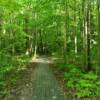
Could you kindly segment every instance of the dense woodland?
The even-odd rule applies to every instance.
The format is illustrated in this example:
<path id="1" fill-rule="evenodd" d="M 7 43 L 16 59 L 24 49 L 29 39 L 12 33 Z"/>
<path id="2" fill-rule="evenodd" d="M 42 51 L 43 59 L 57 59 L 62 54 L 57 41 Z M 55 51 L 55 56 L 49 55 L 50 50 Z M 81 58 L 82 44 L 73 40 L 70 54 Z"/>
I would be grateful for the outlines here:
<path id="1" fill-rule="evenodd" d="M 25 64 L 26 60 L 27 58 L 27 60 L 34 56 L 39 55 L 46 55 L 60 58 L 60 60 L 56 62 L 61 63 L 57 66 L 61 69 L 60 70 L 64 69 L 64 78 L 66 81 L 66 88 L 70 89 L 71 91 L 75 90 L 75 94 L 73 94 L 79 98 L 83 97 L 96 98 L 100 97 L 100 0 L 0 0 L 0 95 L 6 95 L 8 94 L 4 91 L 4 87 L 5 89 L 7 83 L 5 82 L 8 80 L 3 77 L 7 77 L 10 73 L 14 73 L 12 71 L 16 70 L 21 66 Z M 14 77 L 12 83 L 15 82 Z M 65 73 L 65 69 L 69 69 L 66 71 Z M 89 100 L 91 99 L 86 99 Z"/>

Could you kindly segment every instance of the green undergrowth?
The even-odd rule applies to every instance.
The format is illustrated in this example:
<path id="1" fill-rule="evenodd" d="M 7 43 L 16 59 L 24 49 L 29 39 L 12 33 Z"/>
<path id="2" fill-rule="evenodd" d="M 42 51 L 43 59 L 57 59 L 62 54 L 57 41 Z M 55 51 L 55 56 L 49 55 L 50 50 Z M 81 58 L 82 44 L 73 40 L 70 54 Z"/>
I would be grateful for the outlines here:
<path id="1" fill-rule="evenodd" d="M 65 71 L 64 76 L 64 77 L 66 81 L 66 86 L 67 88 L 73 90 L 71 91 L 75 91 L 74 96 L 78 98 L 85 98 L 83 97 L 88 98 L 95 98 L 93 97 L 98 98 L 100 98 L 100 79 L 98 75 L 97 75 L 92 71 L 88 72 L 82 71 L 79 67 L 72 64 L 67 64 L 69 65 L 63 64 L 59 64 L 59 67 L 60 69 Z"/>
<path id="2" fill-rule="evenodd" d="M 8 88 L 10 88 L 9 84 L 13 84 L 12 85 L 16 84 L 17 81 L 19 77 L 20 76 L 16 73 L 20 73 L 18 72 L 24 70 L 26 66 L 25 67 L 26 62 L 27 64 L 30 58 L 26 56 L 20 55 L 22 56 L 13 56 L 13 57 L 9 55 L 1 54 L 0 57 L 0 61 L 3 61 L 1 62 L 0 63 L 0 97 L 5 96 L 9 94 L 8 92 Z"/>

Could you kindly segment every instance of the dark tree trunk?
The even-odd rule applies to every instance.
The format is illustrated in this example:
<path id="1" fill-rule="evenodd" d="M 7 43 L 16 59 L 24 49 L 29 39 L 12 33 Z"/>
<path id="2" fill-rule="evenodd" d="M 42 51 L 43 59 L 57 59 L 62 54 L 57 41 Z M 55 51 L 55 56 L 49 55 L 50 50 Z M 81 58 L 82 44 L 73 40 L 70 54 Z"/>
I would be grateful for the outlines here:
<path id="1" fill-rule="evenodd" d="M 90 25 L 91 21 L 91 0 L 88 0 L 88 4 L 87 17 L 87 70 L 90 71 L 91 69 L 91 48 L 90 50 L 91 46 L 91 42 L 90 44 L 91 36 L 91 23 Z"/>

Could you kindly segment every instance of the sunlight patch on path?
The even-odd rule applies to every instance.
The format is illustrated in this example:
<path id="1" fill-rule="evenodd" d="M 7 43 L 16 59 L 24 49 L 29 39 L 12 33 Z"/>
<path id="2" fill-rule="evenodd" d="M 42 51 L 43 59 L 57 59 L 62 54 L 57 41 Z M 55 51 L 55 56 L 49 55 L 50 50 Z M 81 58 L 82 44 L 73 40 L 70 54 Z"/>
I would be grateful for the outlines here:
<path id="1" fill-rule="evenodd" d="M 41 57 L 33 57 L 31 61 L 31 62 L 40 63 L 48 63 L 49 64 L 53 62 L 53 60 L 52 62 L 49 58 Z"/>

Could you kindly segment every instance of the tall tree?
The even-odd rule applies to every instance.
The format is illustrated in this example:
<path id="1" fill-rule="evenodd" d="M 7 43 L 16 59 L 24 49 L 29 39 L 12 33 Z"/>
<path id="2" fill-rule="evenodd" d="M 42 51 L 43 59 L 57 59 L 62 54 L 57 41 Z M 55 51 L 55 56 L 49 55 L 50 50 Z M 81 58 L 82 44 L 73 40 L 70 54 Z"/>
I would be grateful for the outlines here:
<path id="1" fill-rule="evenodd" d="M 97 0 L 97 4 L 98 16 L 98 54 L 97 52 L 98 56 L 97 58 L 99 59 L 97 60 L 99 67 L 100 65 L 100 0 Z"/>
<path id="2" fill-rule="evenodd" d="M 91 70 L 91 51 L 90 46 L 91 48 L 91 41 L 90 43 L 91 39 L 91 23 L 90 25 L 91 21 L 91 0 L 88 0 L 87 13 L 87 56 L 86 54 L 87 60 L 87 69 L 88 71 Z"/>

